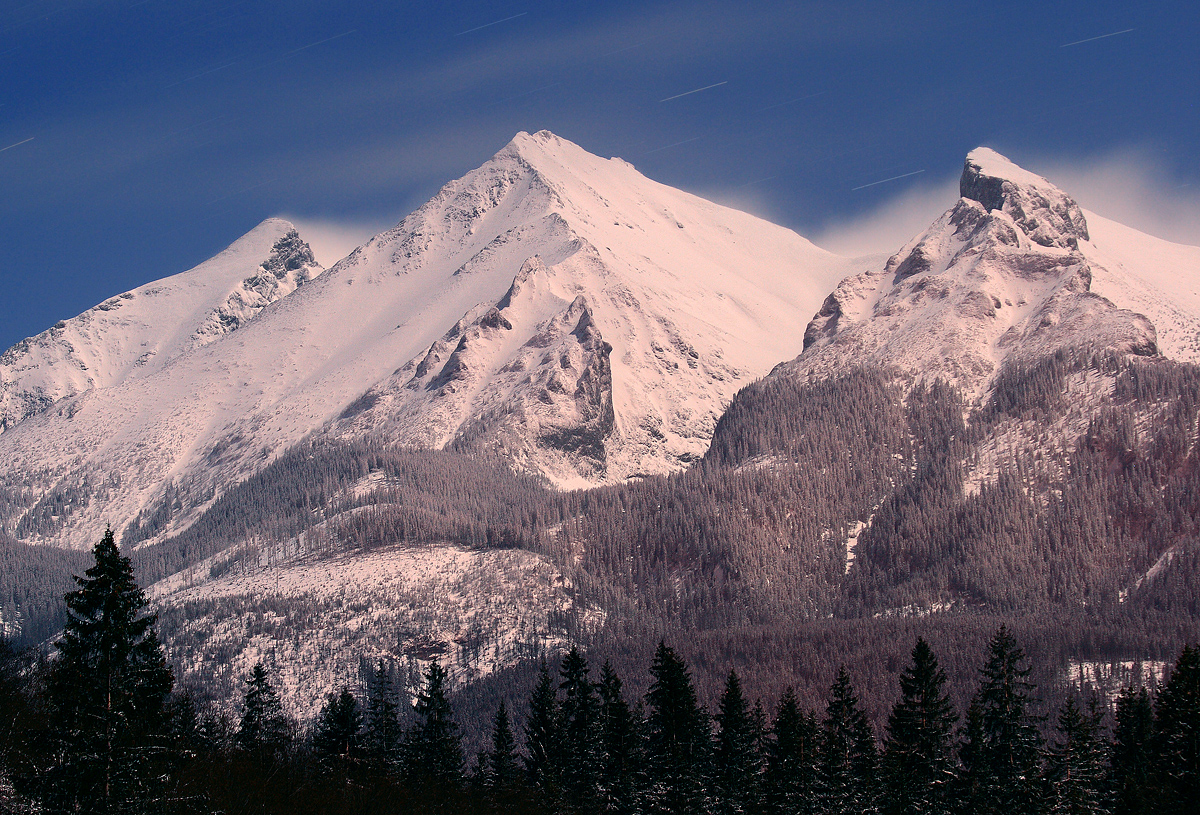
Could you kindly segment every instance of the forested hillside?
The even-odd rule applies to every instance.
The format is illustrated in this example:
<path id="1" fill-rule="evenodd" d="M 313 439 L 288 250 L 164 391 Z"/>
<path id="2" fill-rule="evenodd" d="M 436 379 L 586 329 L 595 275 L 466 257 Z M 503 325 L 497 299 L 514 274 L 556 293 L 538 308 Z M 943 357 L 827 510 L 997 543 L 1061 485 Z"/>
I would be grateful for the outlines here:
<path id="1" fill-rule="evenodd" d="M 305 443 L 221 497 L 184 533 L 164 540 L 154 535 L 172 514 L 170 499 L 123 530 L 126 548 L 162 606 L 163 640 L 189 681 L 204 686 L 206 664 L 221 664 L 228 677 L 210 691 L 227 699 L 243 661 L 273 653 L 272 638 L 303 639 L 306 627 L 395 613 L 397 601 L 412 609 L 393 638 L 356 624 L 295 669 L 287 693 L 300 695 L 323 683 L 364 682 L 359 666 L 383 658 L 410 689 L 430 659 L 444 661 L 457 685 L 471 680 L 481 701 L 528 679 L 529 659 L 578 643 L 603 650 L 616 667 L 631 673 L 661 637 L 680 643 L 702 693 L 713 695 L 733 665 L 753 693 L 775 697 L 790 683 L 812 705 L 840 663 L 861 676 L 864 706 L 878 722 L 905 642 L 919 633 L 945 653 L 951 690 L 961 702 L 973 678 L 973 663 L 990 631 L 1004 620 L 1026 641 L 1053 701 L 1072 678 L 1114 688 L 1138 676 L 1132 665 L 1159 663 L 1200 636 L 1197 425 L 1200 371 L 1186 364 L 1106 354 L 1061 354 L 1003 369 L 990 400 L 972 410 L 949 384 L 913 380 L 894 369 L 858 368 L 832 378 L 771 377 L 742 390 L 718 425 L 708 455 L 683 473 L 561 494 L 479 452 L 413 451 L 370 440 Z M 40 599 L 13 594 L 23 585 L 70 587 L 71 557 L 9 543 L 4 549 L 15 577 L 36 568 L 57 577 L 5 582 L 5 610 L 21 605 L 23 642 L 43 640 L 61 617 L 44 592 Z M 399 559 L 425 574 L 398 600 L 352 575 Z M 484 606 L 517 592 L 512 620 L 491 626 L 446 599 L 466 591 Z M 483 566 L 482 553 L 498 549 L 528 553 L 504 566 Z M 331 586 L 316 594 L 302 578 L 321 563 Z"/>

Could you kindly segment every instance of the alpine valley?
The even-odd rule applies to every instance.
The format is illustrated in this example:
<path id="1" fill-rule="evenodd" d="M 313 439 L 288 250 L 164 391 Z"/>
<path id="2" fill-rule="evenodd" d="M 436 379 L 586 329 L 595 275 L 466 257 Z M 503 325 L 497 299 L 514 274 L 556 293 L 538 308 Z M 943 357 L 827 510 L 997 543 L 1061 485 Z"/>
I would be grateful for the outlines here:
<path id="1" fill-rule="evenodd" d="M 807 701 L 820 699 L 838 663 L 847 665 L 877 718 L 918 632 L 941 654 L 956 694 L 966 697 L 985 639 L 1005 621 L 1027 644 L 1048 697 L 1074 683 L 1110 689 L 1153 677 L 1200 627 L 1200 248 L 1171 244 L 1083 210 L 1068 193 L 984 147 L 967 155 L 957 202 L 892 256 L 836 257 L 789 230 L 649 180 L 622 159 L 601 159 L 546 131 L 519 135 L 499 153 L 325 271 L 292 224 L 270 218 L 203 265 L 116 296 L 9 349 L 0 359 L 0 620 L 6 633 L 30 644 L 50 638 L 62 623 L 61 599 L 107 525 L 112 527 L 156 605 L 159 633 L 181 682 L 226 705 L 256 662 L 277 670 L 293 712 L 310 717 L 326 692 L 385 663 L 411 690 L 431 660 L 446 665 L 464 700 L 523 694 L 536 661 L 580 642 L 622 667 L 644 665 L 659 639 L 677 644 L 709 698 L 734 664 L 749 694 L 775 698 L 789 684 Z"/>

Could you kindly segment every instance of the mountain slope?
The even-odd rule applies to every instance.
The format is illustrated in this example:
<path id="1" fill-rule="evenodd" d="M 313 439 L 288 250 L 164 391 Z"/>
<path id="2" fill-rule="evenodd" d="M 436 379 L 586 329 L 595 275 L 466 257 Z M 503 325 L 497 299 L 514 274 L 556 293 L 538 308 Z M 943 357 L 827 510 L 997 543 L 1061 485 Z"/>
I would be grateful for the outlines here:
<path id="1" fill-rule="evenodd" d="M 323 270 L 288 221 L 269 218 L 216 256 L 194 268 L 123 293 L 10 348 L 0 358 L 0 433 L 63 398 L 89 390 L 111 387 L 128 379 L 152 376 L 180 355 L 239 328 L 267 305 L 290 293 Z"/>
<path id="2" fill-rule="evenodd" d="M 342 435 L 369 431 L 395 442 L 499 449 L 523 467 L 565 487 L 676 469 L 704 452 L 716 419 L 736 390 L 802 348 L 800 328 L 831 284 L 855 269 L 854 263 L 822 251 L 791 231 L 651 181 L 620 159 L 602 160 L 551 134 L 521 134 L 482 167 L 447 185 L 426 205 L 233 333 L 187 352 L 152 374 L 63 400 L 60 410 L 31 417 L 0 437 L 1 482 L 29 484 L 3 518 L 24 539 L 71 542 L 81 530 L 124 524 L 172 495 L 172 529 L 185 525 L 213 495 L 262 468 L 274 455 L 316 430 Z"/>

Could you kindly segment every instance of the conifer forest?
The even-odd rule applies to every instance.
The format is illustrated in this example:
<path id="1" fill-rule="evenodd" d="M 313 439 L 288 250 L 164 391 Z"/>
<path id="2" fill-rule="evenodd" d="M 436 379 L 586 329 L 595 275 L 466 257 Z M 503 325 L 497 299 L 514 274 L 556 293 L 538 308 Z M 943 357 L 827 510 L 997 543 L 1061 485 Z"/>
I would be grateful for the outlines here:
<path id="1" fill-rule="evenodd" d="M 1094 692 L 1073 692 L 1048 716 L 1043 711 L 1031 661 L 1014 633 L 1002 624 L 989 638 L 966 708 L 955 703 L 937 653 L 920 637 L 899 672 L 881 728 L 869 717 L 850 671 L 840 667 L 820 706 L 805 705 L 789 687 L 776 699 L 751 698 L 731 668 L 716 699 L 702 700 L 687 662 L 670 644 L 659 642 L 644 673 L 645 694 L 632 694 L 610 662 L 574 647 L 553 665 L 543 660 L 527 692 L 498 702 L 481 733 L 468 739 L 441 665 L 433 660 L 413 701 L 401 698 L 381 663 L 360 694 L 347 687 L 329 693 L 312 721 L 297 721 L 284 711 L 272 673 L 258 664 L 243 679 L 242 699 L 235 712 L 208 708 L 176 685 L 130 560 L 120 554 L 110 530 L 93 549 L 94 562 L 66 597 L 67 619 L 50 661 L 0 642 L 0 805 L 4 812 L 143 813 L 257 812 L 266 813 L 897 813 L 1195 813 L 1200 796 L 1200 649 L 1185 646 L 1155 692 L 1130 686 L 1109 700 Z"/>

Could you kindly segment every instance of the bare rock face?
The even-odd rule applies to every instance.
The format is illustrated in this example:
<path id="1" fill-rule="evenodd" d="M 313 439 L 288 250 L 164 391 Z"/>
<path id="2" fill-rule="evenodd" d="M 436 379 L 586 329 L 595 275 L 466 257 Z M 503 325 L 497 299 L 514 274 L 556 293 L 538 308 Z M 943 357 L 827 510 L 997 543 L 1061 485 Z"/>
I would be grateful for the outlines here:
<path id="1" fill-rule="evenodd" d="M 193 336 L 193 345 L 204 345 L 221 335 L 236 330 L 270 304 L 293 292 L 303 284 L 308 282 L 323 270 L 316 260 L 309 245 L 303 240 L 295 229 L 291 229 L 273 244 L 270 256 L 262 262 L 254 274 L 245 278 L 220 305 L 213 309 Z"/>
<path id="2" fill-rule="evenodd" d="M 968 154 L 960 181 L 960 196 L 978 202 L 988 211 L 1001 211 L 1007 214 L 1030 240 L 1042 246 L 1077 249 L 1079 240 L 1089 240 L 1086 221 L 1078 204 L 1070 197 L 1041 177 L 1023 170 L 988 148 L 979 148 Z"/>

